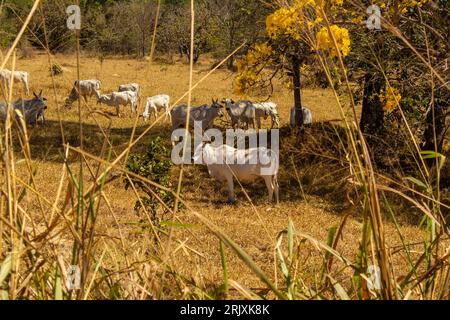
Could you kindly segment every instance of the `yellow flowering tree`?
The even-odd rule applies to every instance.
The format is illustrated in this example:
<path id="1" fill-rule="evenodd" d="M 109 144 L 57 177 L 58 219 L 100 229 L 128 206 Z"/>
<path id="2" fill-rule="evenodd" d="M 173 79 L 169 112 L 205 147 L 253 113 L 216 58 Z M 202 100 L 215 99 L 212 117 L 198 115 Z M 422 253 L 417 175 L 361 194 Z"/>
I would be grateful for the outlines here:
<path id="1" fill-rule="evenodd" d="M 338 52 L 344 57 L 350 53 L 350 36 L 347 29 L 333 24 L 329 30 L 323 25 L 322 11 L 329 11 L 343 4 L 342 0 L 325 1 L 321 0 L 294 0 L 290 3 L 282 6 L 266 18 L 266 27 L 267 41 L 255 44 L 249 48 L 247 55 L 238 62 L 238 74 L 235 84 L 237 92 L 242 93 L 256 86 L 265 87 L 272 86 L 272 81 L 277 75 L 290 77 L 293 89 L 296 112 L 296 122 L 299 127 L 303 125 L 303 116 L 301 98 L 301 73 L 306 63 L 312 59 L 315 50 L 320 50 L 326 52 L 332 57 L 337 57 Z M 333 45 L 332 36 L 337 40 L 338 49 Z"/>

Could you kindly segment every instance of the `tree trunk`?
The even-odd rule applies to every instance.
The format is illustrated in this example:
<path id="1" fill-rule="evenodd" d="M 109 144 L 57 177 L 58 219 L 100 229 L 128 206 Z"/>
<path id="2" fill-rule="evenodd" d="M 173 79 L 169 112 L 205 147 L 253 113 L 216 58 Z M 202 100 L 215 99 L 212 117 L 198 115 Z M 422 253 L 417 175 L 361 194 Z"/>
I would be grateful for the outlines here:
<path id="1" fill-rule="evenodd" d="M 228 59 L 227 64 L 227 69 L 231 71 L 235 70 L 234 69 L 233 66 L 234 68 L 234 56 L 232 56 Z"/>
<path id="2" fill-rule="evenodd" d="M 292 63 L 293 71 L 293 75 L 294 97 L 295 119 L 296 126 L 300 128 L 303 126 L 303 112 L 301 100 L 301 80 L 300 65 L 300 61 L 297 57 L 293 57 Z"/>
<path id="3" fill-rule="evenodd" d="M 146 38 L 146 34 L 145 29 L 143 29 L 142 34 L 142 57 L 145 57 L 145 50 Z"/>
<path id="4" fill-rule="evenodd" d="M 384 127 L 384 109 L 382 103 L 380 99 L 381 90 L 385 87 L 385 79 L 381 74 L 377 73 L 367 73 L 365 76 L 364 90 L 364 94 L 360 124 L 360 128 L 363 133 L 373 135 L 383 131 Z"/>
<path id="5" fill-rule="evenodd" d="M 422 150 L 426 151 L 430 151 L 437 152 L 442 154 L 445 135 L 447 129 L 446 126 L 446 115 L 447 103 L 443 100 L 436 100 L 434 104 L 430 106 L 426 116 L 426 128 L 424 132 L 424 142 L 422 146 Z M 431 159 L 428 165 L 432 166 L 435 159 Z"/>

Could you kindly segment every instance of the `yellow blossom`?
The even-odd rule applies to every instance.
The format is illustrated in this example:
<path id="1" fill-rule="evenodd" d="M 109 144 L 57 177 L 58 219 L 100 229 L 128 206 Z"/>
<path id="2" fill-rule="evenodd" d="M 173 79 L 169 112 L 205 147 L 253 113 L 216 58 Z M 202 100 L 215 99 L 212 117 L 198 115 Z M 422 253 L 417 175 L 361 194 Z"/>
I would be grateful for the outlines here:
<path id="1" fill-rule="evenodd" d="M 397 107 L 397 106 L 400 102 L 402 97 L 398 89 L 392 87 L 388 87 L 386 91 L 387 91 L 387 94 L 383 91 L 380 96 L 380 100 L 385 105 L 383 106 L 385 111 L 391 111 Z"/>
<path id="2" fill-rule="evenodd" d="M 332 25 L 330 28 L 333 35 L 336 41 L 339 50 L 342 56 L 346 56 L 349 54 L 351 41 L 350 40 L 349 31 L 336 25 Z M 317 43 L 319 48 L 330 53 L 331 56 L 337 57 L 338 53 L 331 37 L 326 27 L 324 27 L 317 33 Z"/>

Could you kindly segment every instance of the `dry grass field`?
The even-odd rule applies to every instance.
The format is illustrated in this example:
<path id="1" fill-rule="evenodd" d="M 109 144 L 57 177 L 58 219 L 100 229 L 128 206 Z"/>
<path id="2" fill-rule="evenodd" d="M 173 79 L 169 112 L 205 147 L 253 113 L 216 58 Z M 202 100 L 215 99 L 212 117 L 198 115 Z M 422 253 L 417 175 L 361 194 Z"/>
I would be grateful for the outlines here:
<path id="1" fill-rule="evenodd" d="M 281 174 L 281 203 L 277 207 L 266 202 L 266 189 L 259 184 L 244 186 L 252 201 L 247 200 L 243 191 L 238 190 L 238 203 L 233 206 L 225 205 L 226 189 L 209 177 L 205 168 L 200 166 L 186 166 L 181 193 L 189 206 L 217 226 L 247 252 L 268 276 L 282 288 L 281 274 L 275 263 L 277 238 L 292 219 L 295 230 L 326 243 L 329 229 L 340 224 L 344 216 L 350 214 L 336 250 L 351 261 L 355 260 L 362 229 L 360 212 L 338 201 L 345 193 L 340 181 L 328 186 L 328 191 L 318 191 L 332 169 L 324 165 L 294 166 L 285 160 Z M 133 265 L 150 278 L 160 274 L 159 257 L 155 256 L 149 228 L 145 226 L 146 217 L 135 213 L 133 209 L 137 197 L 132 190 L 125 191 L 123 179 L 119 178 L 106 185 L 97 215 L 95 258 L 103 257 L 102 265 L 116 277 L 124 288 L 129 288 L 135 298 L 156 288 L 138 286 L 139 280 L 128 271 Z M 79 143 L 77 103 L 70 111 L 63 108 L 63 102 L 77 76 L 75 56 L 56 55 L 53 59 L 63 67 L 64 74 L 56 77 L 56 98 L 54 92 L 46 54 L 39 54 L 30 59 L 18 59 L 16 69 L 31 72 L 31 89 L 38 92 L 42 89 L 48 100 L 47 124 L 30 128 L 30 143 L 36 182 L 35 191 L 53 203 L 57 197 L 64 160 L 60 123 L 60 118 L 66 143 L 76 147 Z M 188 210 L 183 210 L 175 216 L 180 225 L 174 228 L 168 265 L 173 272 L 168 272 L 179 285 L 166 293 L 166 297 L 206 297 L 219 287 L 224 279 L 218 238 L 211 232 Z M 173 102 L 183 95 L 188 87 L 189 66 L 178 61 L 173 64 L 156 63 L 120 58 L 107 58 L 101 63 L 99 59 L 81 56 L 81 79 L 95 78 L 102 80 L 102 93 L 116 90 L 119 84 L 134 82 L 141 84 L 144 97 L 164 93 L 169 94 Z M 130 117 L 130 110 L 122 110 L 122 118 L 117 118 L 111 108 L 97 105 L 93 98 L 82 109 L 84 136 L 84 150 L 93 155 L 100 155 L 104 140 L 101 130 L 106 130 L 111 121 L 111 140 L 117 155 L 128 145 L 135 119 Z M 220 68 L 193 91 L 193 104 L 210 103 L 212 98 L 237 97 L 233 92 L 233 74 Z M 332 92 L 325 89 L 304 89 L 302 100 L 313 111 L 315 124 L 341 118 Z M 309 242 L 299 244 L 299 258 L 296 272 L 312 288 L 323 263 L 323 252 Z M 228 265 L 228 275 L 234 289 L 240 286 L 255 289 L 264 288 L 261 281 L 228 247 L 225 251 Z M 406 243 L 410 246 L 412 254 L 418 253 L 424 236 L 417 223 L 417 210 L 398 212 L 399 227 Z M 408 272 L 407 257 L 398 250 L 403 245 L 392 219 L 385 215 L 386 242 L 398 277 Z M 53 251 L 67 267 L 70 263 L 71 237 L 67 228 L 57 227 L 48 240 Z M 277 86 L 271 100 L 279 105 L 282 126 L 288 125 L 290 108 L 293 103 L 291 94 Z M 134 148 L 132 152 L 142 152 L 152 137 L 161 136 L 170 146 L 170 123 L 166 120 L 160 122 Z M 30 215 L 28 224 L 43 224 L 49 216 L 43 216 L 33 193 L 28 192 L 23 206 Z M 212 62 L 205 58 L 195 67 L 194 83 L 209 72 Z M 26 178 L 26 166 L 17 147 L 17 171 Z M 349 285 L 353 273 L 348 268 L 337 280 Z M 89 161 L 93 167 L 85 171 L 85 187 L 93 183 L 89 170 L 96 170 L 97 163 Z M 90 298 L 109 298 L 111 294 L 98 289 Z M 142 133 L 150 124 L 138 119 L 137 134 Z M 78 164 L 74 153 L 70 166 L 76 172 Z M 292 155 L 284 148 L 280 157 L 287 160 Z M 111 120 L 100 114 L 90 112 L 98 109 L 108 115 Z M 177 167 L 173 172 L 175 190 L 178 173 Z M 235 297 L 245 297 L 244 291 L 236 290 Z M 342 268 L 343 264 L 336 262 L 332 268 Z M 224 121 L 217 121 L 217 125 L 224 127 Z M 204 288 L 200 293 L 191 288 Z M 63 194 L 57 205 L 62 204 Z M 168 242 L 164 235 L 162 243 Z M 180 281 L 186 287 L 179 287 Z"/>

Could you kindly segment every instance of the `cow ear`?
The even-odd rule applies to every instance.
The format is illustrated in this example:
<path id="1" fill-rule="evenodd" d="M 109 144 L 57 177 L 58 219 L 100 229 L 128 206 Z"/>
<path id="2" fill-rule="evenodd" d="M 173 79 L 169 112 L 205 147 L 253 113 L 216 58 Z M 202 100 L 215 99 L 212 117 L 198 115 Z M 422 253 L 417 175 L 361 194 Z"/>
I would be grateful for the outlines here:
<path id="1" fill-rule="evenodd" d="M 235 104 L 235 101 L 231 99 L 231 101 L 229 101 L 233 104 Z"/>

